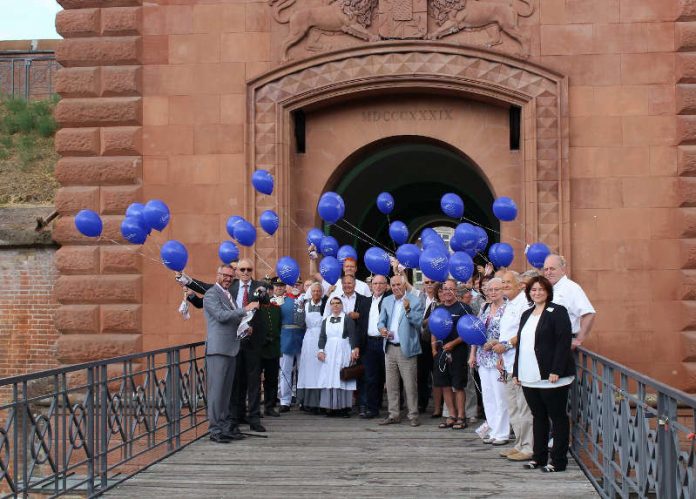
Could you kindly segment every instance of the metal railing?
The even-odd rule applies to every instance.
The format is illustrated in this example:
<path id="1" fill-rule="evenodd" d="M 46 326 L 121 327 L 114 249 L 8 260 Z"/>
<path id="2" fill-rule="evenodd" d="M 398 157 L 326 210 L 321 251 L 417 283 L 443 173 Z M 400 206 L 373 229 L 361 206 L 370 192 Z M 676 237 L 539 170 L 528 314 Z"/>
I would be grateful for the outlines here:
<path id="1" fill-rule="evenodd" d="M 200 342 L 0 380 L 0 497 L 25 497 L 33 493 L 54 496 L 69 493 L 75 494 L 98 495 L 120 483 L 139 471 L 171 454 L 207 433 L 204 342 Z"/>
<path id="2" fill-rule="evenodd" d="M 17 98 L 23 98 L 27 100 L 31 98 L 47 98 L 55 93 L 54 82 L 56 72 L 60 67 L 52 52 L 21 57 L 0 57 L 0 96 L 7 96 Z"/>
<path id="3" fill-rule="evenodd" d="M 569 398 L 572 437 L 571 452 L 601 496 L 606 498 L 651 497 L 670 499 L 696 499 L 696 472 L 694 442 L 696 427 L 696 398 L 586 350 L 579 349 L 577 360 L 577 382 L 573 384 Z"/>

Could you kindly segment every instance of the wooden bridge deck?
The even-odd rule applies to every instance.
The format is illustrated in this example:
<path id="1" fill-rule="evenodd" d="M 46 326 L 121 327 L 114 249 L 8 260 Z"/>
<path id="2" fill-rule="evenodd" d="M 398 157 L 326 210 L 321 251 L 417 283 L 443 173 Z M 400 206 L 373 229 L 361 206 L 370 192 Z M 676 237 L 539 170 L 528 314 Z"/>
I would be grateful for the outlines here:
<path id="1" fill-rule="evenodd" d="M 118 498 L 181 497 L 304 497 L 328 493 L 336 497 L 453 497 L 576 498 L 596 497 L 595 490 L 572 458 L 567 472 L 548 475 L 538 470 L 525 470 L 520 465 L 497 456 L 501 448 L 483 444 L 471 427 L 461 431 L 438 429 L 436 420 L 424 419 L 421 427 L 412 428 L 407 424 L 378 427 L 376 420 L 338 419 L 309 415 L 294 410 L 279 417 L 261 420 L 268 430 L 268 439 L 250 437 L 225 445 L 212 443 L 206 437 L 130 479 L 105 495 Z"/>

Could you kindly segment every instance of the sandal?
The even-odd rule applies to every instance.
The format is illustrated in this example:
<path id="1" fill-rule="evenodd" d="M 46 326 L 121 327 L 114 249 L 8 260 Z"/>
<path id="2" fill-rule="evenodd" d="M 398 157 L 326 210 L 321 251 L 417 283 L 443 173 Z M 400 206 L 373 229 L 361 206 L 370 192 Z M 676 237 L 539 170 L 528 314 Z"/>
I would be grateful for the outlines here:
<path id="1" fill-rule="evenodd" d="M 535 461 L 532 460 L 522 466 L 524 467 L 522 468 L 531 470 L 539 468 L 541 466 Z"/>
<path id="2" fill-rule="evenodd" d="M 464 418 L 458 418 L 457 417 L 456 422 L 453 426 L 452 424 L 452 429 L 457 430 L 462 430 L 466 428 L 468 426 Z"/>
<path id="3" fill-rule="evenodd" d="M 557 468 L 553 465 L 551 464 L 547 464 L 547 465 L 541 468 L 541 471 L 546 473 L 550 473 L 559 472 L 565 471 L 565 468 Z"/>
<path id="4" fill-rule="evenodd" d="M 455 424 L 457 420 L 454 418 L 448 418 L 444 421 L 438 425 L 438 428 L 443 429 L 452 428 Z"/>

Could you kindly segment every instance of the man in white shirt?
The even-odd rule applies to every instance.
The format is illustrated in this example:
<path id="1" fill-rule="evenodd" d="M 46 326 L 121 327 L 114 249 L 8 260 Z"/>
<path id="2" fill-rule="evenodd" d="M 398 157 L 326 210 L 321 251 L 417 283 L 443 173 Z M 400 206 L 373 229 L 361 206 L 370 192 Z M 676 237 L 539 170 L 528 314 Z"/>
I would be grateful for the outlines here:
<path id="1" fill-rule="evenodd" d="M 382 275 L 375 275 L 372 279 L 372 297 L 367 298 L 370 302 L 368 315 L 360 320 L 366 320 L 366 342 L 362 358 L 365 366 L 364 387 L 366 398 L 366 405 L 364 413 L 361 412 L 361 417 L 370 419 L 378 416 L 384 390 L 385 376 L 385 364 L 383 339 L 378 327 L 381 308 L 387 287 L 387 278 Z"/>
<path id="2" fill-rule="evenodd" d="M 533 452 L 533 418 L 524 396 L 521 386 L 511 381 L 516 350 L 518 329 L 522 313 L 530 307 L 524 292 L 525 285 L 520 281 L 519 273 L 512 271 L 508 271 L 503 274 L 503 293 L 509 300 L 500 322 L 500 331 L 499 342 L 492 347 L 495 352 L 502 355 L 502 365 L 505 377 L 505 388 L 510 422 L 516 437 L 516 445 L 512 448 L 501 451 L 501 456 L 513 461 L 527 461 L 531 459 Z"/>
<path id="3" fill-rule="evenodd" d="M 545 277 L 550 281 L 553 286 L 554 295 L 553 302 L 563 306 L 567 309 L 571 322 L 573 338 L 572 344 L 573 348 L 580 346 L 589 336 L 594 320 L 596 312 L 582 288 L 576 283 L 568 278 L 565 259 L 561 255 L 551 254 L 546 258 L 543 269 Z"/>

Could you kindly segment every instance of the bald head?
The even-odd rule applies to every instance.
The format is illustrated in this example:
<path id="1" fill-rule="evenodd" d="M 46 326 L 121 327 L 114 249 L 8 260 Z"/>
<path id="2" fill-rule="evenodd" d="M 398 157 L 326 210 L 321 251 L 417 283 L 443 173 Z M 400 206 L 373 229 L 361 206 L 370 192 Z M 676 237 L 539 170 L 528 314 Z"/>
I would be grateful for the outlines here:
<path id="1" fill-rule="evenodd" d="M 504 295 L 510 300 L 516 298 L 524 288 L 524 285 L 521 281 L 520 276 L 517 272 L 513 271 L 507 271 L 502 275 L 503 291 Z"/>
<path id="2" fill-rule="evenodd" d="M 544 276 L 554 285 L 564 276 L 566 275 L 566 264 L 565 260 L 562 256 L 555 254 L 551 254 L 546 257 L 543 268 Z"/>

